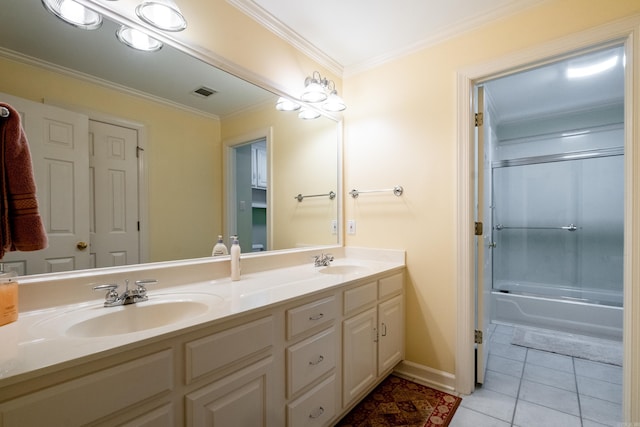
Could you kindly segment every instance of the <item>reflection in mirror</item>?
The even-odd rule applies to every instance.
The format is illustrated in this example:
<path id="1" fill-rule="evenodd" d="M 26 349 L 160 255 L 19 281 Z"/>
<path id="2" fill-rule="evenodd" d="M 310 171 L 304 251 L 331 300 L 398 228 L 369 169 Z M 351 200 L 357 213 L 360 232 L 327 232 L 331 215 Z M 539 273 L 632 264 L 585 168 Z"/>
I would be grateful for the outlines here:
<path id="1" fill-rule="evenodd" d="M 66 159 L 34 155 L 39 203 L 49 233 L 50 248 L 36 253 L 10 253 L 2 260 L 6 267 L 28 274 L 209 256 L 218 234 L 229 235 L 235 219 L 228 217 L 228 189 L 235 186 L 227 177 L 226 146 L 250 141 L 243 138 L 266 129 L 267 187 L 264 205 L 264 238 L 258 238 L 257 249 L 283 249 L 339 243 L 330 225 L 338 218 L 338 200 L 305 199 L 301 204 L 293 197 L 299 193 L 338 192 L 338 151 L 339 123 L 328 118 L 302 122 L 296 115 L 274 110 L 276 96 L 166 45 L 155 53 L 138 52 L 118 42 L 115 36 L 118 25 L 106 19 L 99 31 L 84 31 L 65 24 L 43 9 L 40 0 L 5 0 L 0 8 L 0 65 L 3 69 L 0 92 L 26 101 L 37 112 L 43 108 L 62 114 L 60 121 L 49 121 L 49 112 L 21 113 L 31 147 L 41 139 L 43 132 L 29 129 L 45 124 L 54 143 L 62 134 L 78 146 L 83 146 L 87 156 L 71 166 Z M 102 232 L 109 238 L 136 236 L 133 251 L 110 246 L 99 239 Z M 118 154 L 130 161 L 128 173 L 103 164 Z M 242 238 L 243 230 L 235 230 L 248 245 L 242 252 L 252 251 L 254 236 Z M 89 177 L 101 168 L 105 168 L 100 180 Z M 69 195 L 69 188 L 82 188 L 84 193 Z M 214 93 L 208 97 L 198 95 L 209 88 Z M 40 124 L 32 125 L 32 117 L 42 117 Z M 61 250 L 54 243 L 58 239 L 65 248 Z M 105 159 L 93 156 L 99 150 Z M 84 251 L 81 242 L 90 243 Z"/>

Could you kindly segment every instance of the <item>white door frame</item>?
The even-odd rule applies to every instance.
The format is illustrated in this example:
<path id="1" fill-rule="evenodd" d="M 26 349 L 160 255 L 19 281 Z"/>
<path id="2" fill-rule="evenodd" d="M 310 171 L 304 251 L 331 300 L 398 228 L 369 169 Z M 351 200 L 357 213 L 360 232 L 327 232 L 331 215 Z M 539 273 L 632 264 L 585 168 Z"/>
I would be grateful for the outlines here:
<path id="1" fill-rule="evenodd" d="M 640 16 L 634 16 L 494 60 L 457 71 L 457 197 L 458 209 L 456 222 L 457 238 L 457 304 L 456 370 L 455 377 L 456 391 L 467 395 L 474 390 L 474 346 L 473 342 L 475 313 L 474 302 L 474 239 L 473 228 L 474 216 L 473 201 L 474 135 L 472 94 L 474 85 L 478 82 L 527 68 L 534 64 L 552 61 L 563 55 L 616 41 L 625 43 L 626 60 L 625 85 L 625 209 L 624 309 L 623 420 L 640 420 L 640 409 L 631 404 L 640 400 L 640 396 L 636 395 L 640 389 L 640 297 L 640 184 L 640 120 L 637 115 L 640 104 L 638 89 L 640 82 L 640 55 L 635 54 L 640 44 Z"/>

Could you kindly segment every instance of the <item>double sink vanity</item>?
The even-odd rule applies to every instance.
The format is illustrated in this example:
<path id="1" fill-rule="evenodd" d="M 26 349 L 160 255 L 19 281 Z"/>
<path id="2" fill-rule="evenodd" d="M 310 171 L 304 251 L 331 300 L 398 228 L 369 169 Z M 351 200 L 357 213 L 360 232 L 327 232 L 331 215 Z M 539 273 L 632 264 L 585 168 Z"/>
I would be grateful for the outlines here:
<path id="1" fill-rule="evenodd" d="M 328 248 L 334 259 L 328 266 L 315 266 L 313 260 L 319 250 L 302 250 L 243 255 L 241 281 L 229 280 L 229 260 L 215 258 L 21 278 L 19 321 L 0 328 L 0 426 L 31 426 L 120 425 L 133 426 L 331 426 L 380 382 L 404 356 L 404 251 L 337 247 Z M 146 286 L 147 301 L 105 308 L 104 290 L 94 291 L 96 286 L 117 283 L 124 292 L 124 283 L 151 279 Z"/>

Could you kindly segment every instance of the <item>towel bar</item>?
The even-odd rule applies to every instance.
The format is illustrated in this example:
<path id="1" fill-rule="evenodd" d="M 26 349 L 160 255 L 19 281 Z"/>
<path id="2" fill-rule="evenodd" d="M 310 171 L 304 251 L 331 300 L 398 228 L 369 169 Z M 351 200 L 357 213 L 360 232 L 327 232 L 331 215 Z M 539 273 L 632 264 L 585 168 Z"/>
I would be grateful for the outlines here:
<path id="1" fill-rule="evenodd" d="M 0 107 L 0 117 L 1 117 L 5 118 L 10 116 L 10 114 L 9 110 L 5 107 Z"/>

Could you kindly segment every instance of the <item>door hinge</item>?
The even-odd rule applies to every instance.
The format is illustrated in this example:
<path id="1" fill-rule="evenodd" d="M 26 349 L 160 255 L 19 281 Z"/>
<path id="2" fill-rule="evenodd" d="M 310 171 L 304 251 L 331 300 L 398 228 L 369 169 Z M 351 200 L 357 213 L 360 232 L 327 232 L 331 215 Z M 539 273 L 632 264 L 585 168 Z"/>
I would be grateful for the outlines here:
<path id="1" fill-rule="evenodd" d="M 475 113 L 475 127 L 478 127 L 483 125 L 483 113 L 481 112 L 477 113 Z"/>
<path id="2" fill-rule="evenodd" d="M 137 221 L 137 231 L 140 231 L 140 221 Z"/>
<path id="3" fill-rule="evenodd" d="M 475 222 L 474 225 L 474 234 L 477 236 L 482 236 L 483 234 L 483 223 L 481 222 Z"/>
<path id="4" fill-rule="evenodd" d="M 482 344 L 483 342 L 483 332 L 480 330 L 475 330 L 474 333 L 474 343 L 477 344 Z"/>

